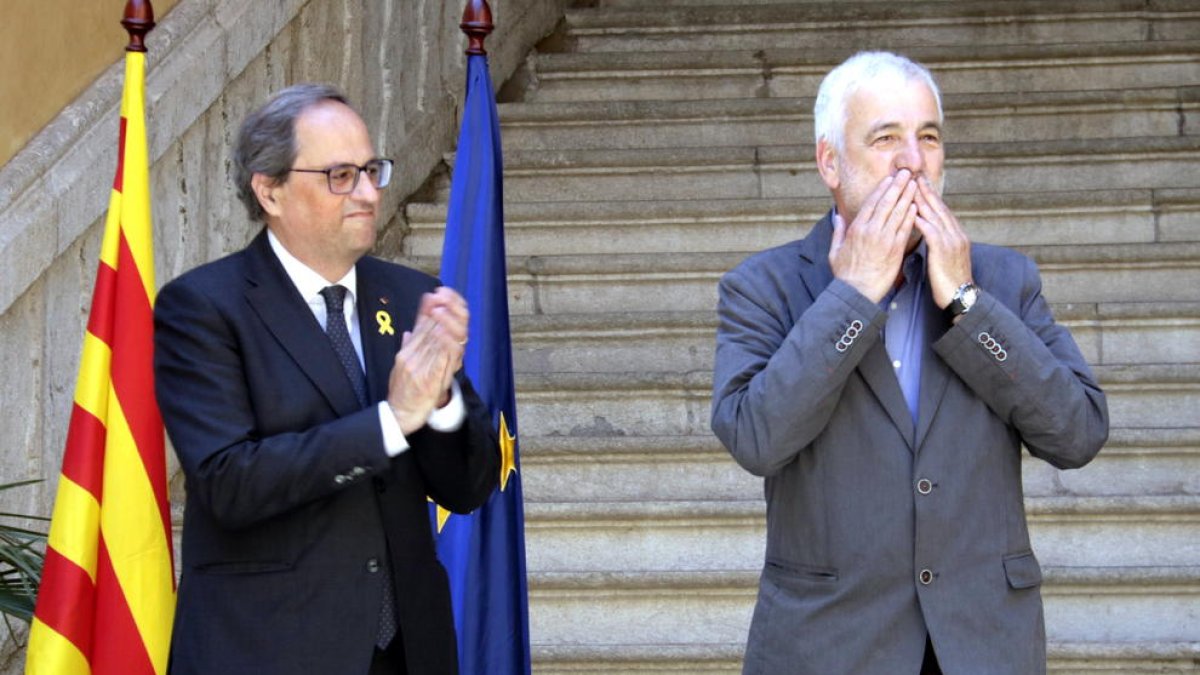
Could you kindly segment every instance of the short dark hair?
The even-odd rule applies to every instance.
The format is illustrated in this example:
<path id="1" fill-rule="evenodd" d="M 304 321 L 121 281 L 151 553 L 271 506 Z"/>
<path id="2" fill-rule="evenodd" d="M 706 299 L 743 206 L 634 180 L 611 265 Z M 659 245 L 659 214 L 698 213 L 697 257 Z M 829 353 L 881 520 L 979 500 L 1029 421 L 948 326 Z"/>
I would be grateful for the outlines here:
<path id="1" fill-rule="evenodd" d="M 252 175 L 259 173 L 280 182 L 285 181 L 296 157 L 295 120 L 307 109 L 324 101 L 334 101 L 349 105 L 347 98 L 334 86 L 323 84 L 297 84 L 279 91 L 261 107 L 248 115 L 240 127 L 233 153 L 237 194 L 252 221 L 265 221 L 265 213 L 251 186 Z"/>

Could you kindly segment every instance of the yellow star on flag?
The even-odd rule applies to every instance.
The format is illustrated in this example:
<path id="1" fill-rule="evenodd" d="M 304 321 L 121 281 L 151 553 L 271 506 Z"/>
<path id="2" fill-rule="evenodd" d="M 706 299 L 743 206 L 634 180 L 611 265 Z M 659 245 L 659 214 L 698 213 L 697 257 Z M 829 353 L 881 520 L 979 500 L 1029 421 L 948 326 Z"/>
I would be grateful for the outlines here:
<path id="1" fill-rule="evenodd" d="M 501 493 L 506 489 L 508 480 L 511 474 L 516 472 L 516 464 L 515 445 L 516 437 L 510 434 L 503 411 L 500 415 L 500 446 L 501 452 L 500 485 Z"/>

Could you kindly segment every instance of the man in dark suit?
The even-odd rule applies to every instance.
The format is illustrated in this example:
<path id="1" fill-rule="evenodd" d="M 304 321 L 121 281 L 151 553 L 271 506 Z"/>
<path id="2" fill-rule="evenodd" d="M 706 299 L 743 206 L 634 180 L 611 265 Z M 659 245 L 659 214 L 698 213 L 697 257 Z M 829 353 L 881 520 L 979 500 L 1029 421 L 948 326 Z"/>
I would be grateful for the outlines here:
<path id="1" fill-rule="evenodd" d="M 187 495 L 179 591 L 170 667 L 175 674 L 403 673 L 440 675 L 458 672 L 447 576 L 435 556 L 426 496 L 455 512 L 466 513 L 484 502 L 498 481 L 499 448 L 486 410 L 460 371 L 469 313 L 461 296 L 420 272 L 365 256 L 375 240 L 379 191 L 390 181 L 391 162 L 376 156 L 364 123 L 336 89 L 314 84 L 285 89 L 247 118 L 238 136 L 235 158 L 239 194 L 251 217 L 267 225 L 246 249 L 188 272 L 161 289 L 155 309 L 155 370 L 158 404 L 186 477 Z"/>
<path id="2" fill-rule="evenodd" d="M 929 71 L 896 54 L 859 53 L 827 75 L 819 90 L 814 111 L 817 168 L 836 206 L 804 239 L 753 255 L 720 281 L 712 427 L 739 464 L 764 479 L 768 513 L 766 558 L 745 656 L 745 674 L 898 675 L 925 673 L 1035 675 L 1046 670 L 1040 567 L 1030 546 L 1022 494 L 1020 447 L 1060 468 L 1079 467 L 1092 459 L 1108 437 L 1107 403 L 1068 331 L 1052 319 L 1034 262 L 1012 250 L 972 243 L 941 196 L 943 160 L 941 101 Z"/>

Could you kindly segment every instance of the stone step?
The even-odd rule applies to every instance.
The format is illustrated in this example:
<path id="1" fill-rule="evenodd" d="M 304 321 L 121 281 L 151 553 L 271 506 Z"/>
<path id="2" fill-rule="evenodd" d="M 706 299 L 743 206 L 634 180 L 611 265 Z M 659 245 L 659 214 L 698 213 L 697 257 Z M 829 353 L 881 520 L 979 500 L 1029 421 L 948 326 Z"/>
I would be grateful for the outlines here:
<path id="1" fill-rule="evenodd" d="M 642 8 L 647 6 L 646 0 L 574 0 L 569 4 L 577 8 L 592 7 L 617 9 Z M 670 7 L 685 8 L 715 6 L 726 6 L 730 5 L 730 0 L 655 0 L 654 7 Z M 822 3 L 826 3 L 830 0 L 737 0 L 738 5 L 795 5 L 812 6 Z M 952 3 L 962 0 L 922 0 L 926 2 L 945 2 L 947 7 Z M 847 4 L 854 4 L 860 0 L 842 0 Z M 1006 2 L 1011 0 L 997 0 L 1001 2 Z"/>
<path id="2" fill-rule="evenodd" d="M 527 436 L 521 437 L 522 483 L 526 503 L 617 502 L 682 502 L 712 500 L 750 501 L 762 497 L 762 479 L 742 470 L 713 435 L 683 436 L 589 436 L 583 437 Z M 1098 457 L 1082 469 L 1062 471 L 1025 453 L 1023 457 L 1024 494 L 1029 497 L 1093 497 L 1143 495 L 1200 495 L 1200 430 L 1193 428 L 1176 429 L 1113 429 L 1108 442 Z"/>
<path id="3" fill-rule="evenodd" d="M 535 256 L 585 253 L 591 254 L 712 252 L 763 249 L 802 237 L 832 207 L 830 196 L 803 198 L 652 201 L 562 202 L 511 202 L 505 205 L 506 250 L 512 255 Z M 1040 245 L 1200 241 L 1200 188 L 1171 190 L 1085 190 L 1065 192 L 950 194 L 947 201 L 973 240 L 1003 245 Z M 410 231 L 404 243 L 407 256 L 441 256 L 447 207 L 444 203 L 409 203 L 405 211 Z"/>
<path id="4" fill-rule="evenodd" d="M 566 572 L 710 572 L 760 569 L 765 543 L 765 506 L 761 498 L 751 501 L 611 502 L 525 503 L 527 566 L 531 574 Z M 1168 495 L 1162 496 L 1054 497 L 1027 497 L 1025 501 L 1031 542 L 1042 564 L 1049 566 L 1200 566 L 1200 495 Z"/>
<path id="5" fill-rule="evenodd" d="M 866 43 L 823 48 L 716 51 L 699 42 L 691 52 L 534 53 L 526 63 L 529 72 L 522 77 L 536 84 L 523 94 L 525 100 L 541 102 L 801 97 L 814 96 L 823 75 L 857 51 L 885 45 Z M 902 52 L 932 69 L 944 93 L 965 93 L 1133 89 L 1200 85 L 1200 40 L 1187 40 L 1061 44 L 1035 44 L 902 47 Z"/>
<path id="6" fill-rule="evenodd" d="M 593 149 L 767 145 L 780 142 L 806 142 L 812 139 L 812 97 L 796 98 L 688 100 L 678 101 L 607 101 L 551 103 L 507 103 L 500 106 L 503 142 L 506 150 Z M 1013 93 L 951 94 L 944 97 L 947 142 L 1001 142 L 1090 138 L 1193 135 L 1200 133 L 1200 86 L 1148 89 Z"/>
<path id="7" fill-rule="evenodd" d="M 715 311 L 719 278 L 747 256 L 748 252 L 682 254 L 625 254 L 510 257 L 507 262 L 510 314 L 530 314 L 689 311 Z M 1196 302 L 1200 285 L 1200 243 L 1047 246 L 1018 247 L 1039 263 L 1045 297 L 1059 303 Z M 420 269 L 437 273 L 437 259 L 428 257 L 403 261 Z"/>
<path id="8" fill-rule="evenodd" d="M 829 193 L 815 170 L 812 144 L 734 147 L 604 150 L 511 151 L 505 154 L 505 192 L 508 202 L 606 201 L 826 197 Z M 1167 188 L 1195 189 L 1200 171 L 1200 135 L 1192 136 L 998 143 L 958 143 L 947 146 L 947 197 L 960 193 L 1004 193 Z M 436 188 L 438 201 L 446 201 L 449 185 L 444 179 Z"/>
<path id="9" fill-rule="evenodd" d="M 611 572 L 530 574 L 530 626 L 534 645 L 626 646 L 743 645 L 747 634 L 758 582 L 757 568 L 747 570 L 680 573 Z M 1102 640 L 1123 643 L 1187 643 L 1195 640 L 1200 621 L 1200 566 L 1177 567 L 1101 568 L 1045 566 L 1042 592 L 1045 605 L 1047 640 L 1052 643 L 1070 643 L 1085 640 Z M 689 617 L 685 625 L 671 619 L 683 616 Z"/>
<path id="10" fill-rule="evenodd" d="M 1142 0 L 1062 1 L 1049 4 L 1037 0 L 977 1 L 951 3 L 913 2 L 899 6 L 893 3 L 875 2 L 692 7 L 578 8 L 567 10 L 561 39 L 552 43 L 559 49 L 585 52 L 727 50 L 789 48 L 801 43 L 809 47 L 837 48 L 847 44 L 881 46 L 978 45 L 991 44 L 1118 42 L 1193 39 L 1200 33 L 1200 11 L 1191 0 L 1161 0 L 1149 6 Z"/>
<path id="11" fill-rule="evenodd" d="M 512 316 L 514 367 L 520 373 L 586 372 L 686 372 L 712 369 L 717 319 L 714 311 L 669 312 L 630 312 Z M 1068 327 L 1089 364 L 1100 365 L 1200 363 L 1200 302 L 1170 303 L 1119 303 L 1051 305 L 1057 321 Z"/>
<path id="12" fill-rule="evenodd" d="M 573 436 L 620 435 L 641 436 L 710 435 L 711 371 L 683 373 L 518 373 L 516 387 L 520 404 L 523 438 L 534 436 Z M 1112 428 L 1190 428 L 1200 419 L 1200 363 L 1138 366 L 1093 366 L 1093 371 L 1106 392 Z"/>
<path id="13" fill-rule="evenodd" d="M 679 644 L 674 641 L 666 644 L 550 644 L 535 642 L 533 649 L 534 668 L 539 675 L 604 675 L 638 673 L 741 674 L 744 643 Z M 1195 656 L 1200 653 L 1200 641 L 1161 642 L 1157 641 L 1128 641 L 1105 643 L 1088 641 L 1072 642 L 1049 641 L 1047 645 L 1049 675 L 1161 675 L 1165 673 L 1200 673 Z"/>

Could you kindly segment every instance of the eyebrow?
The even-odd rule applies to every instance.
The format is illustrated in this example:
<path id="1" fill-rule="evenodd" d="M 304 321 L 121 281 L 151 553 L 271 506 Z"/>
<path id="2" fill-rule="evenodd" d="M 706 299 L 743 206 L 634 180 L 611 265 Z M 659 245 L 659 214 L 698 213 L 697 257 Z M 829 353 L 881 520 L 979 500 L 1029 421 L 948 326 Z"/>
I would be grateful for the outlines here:
<path id="1" fill-rule="evenodd" d="M 875 136 L 877 133 L 888 130 L 900 128 L 902 123 L 894 121 L 884 121 L 876 124 L 869 128 L 866 134 L 868 138 Z M 940 134 L 942 133 L 942 125 L 935 121 L 929 121 L 922 124 L 917 131 L 926 131 L 932 129 L 936 131 Z"/>

